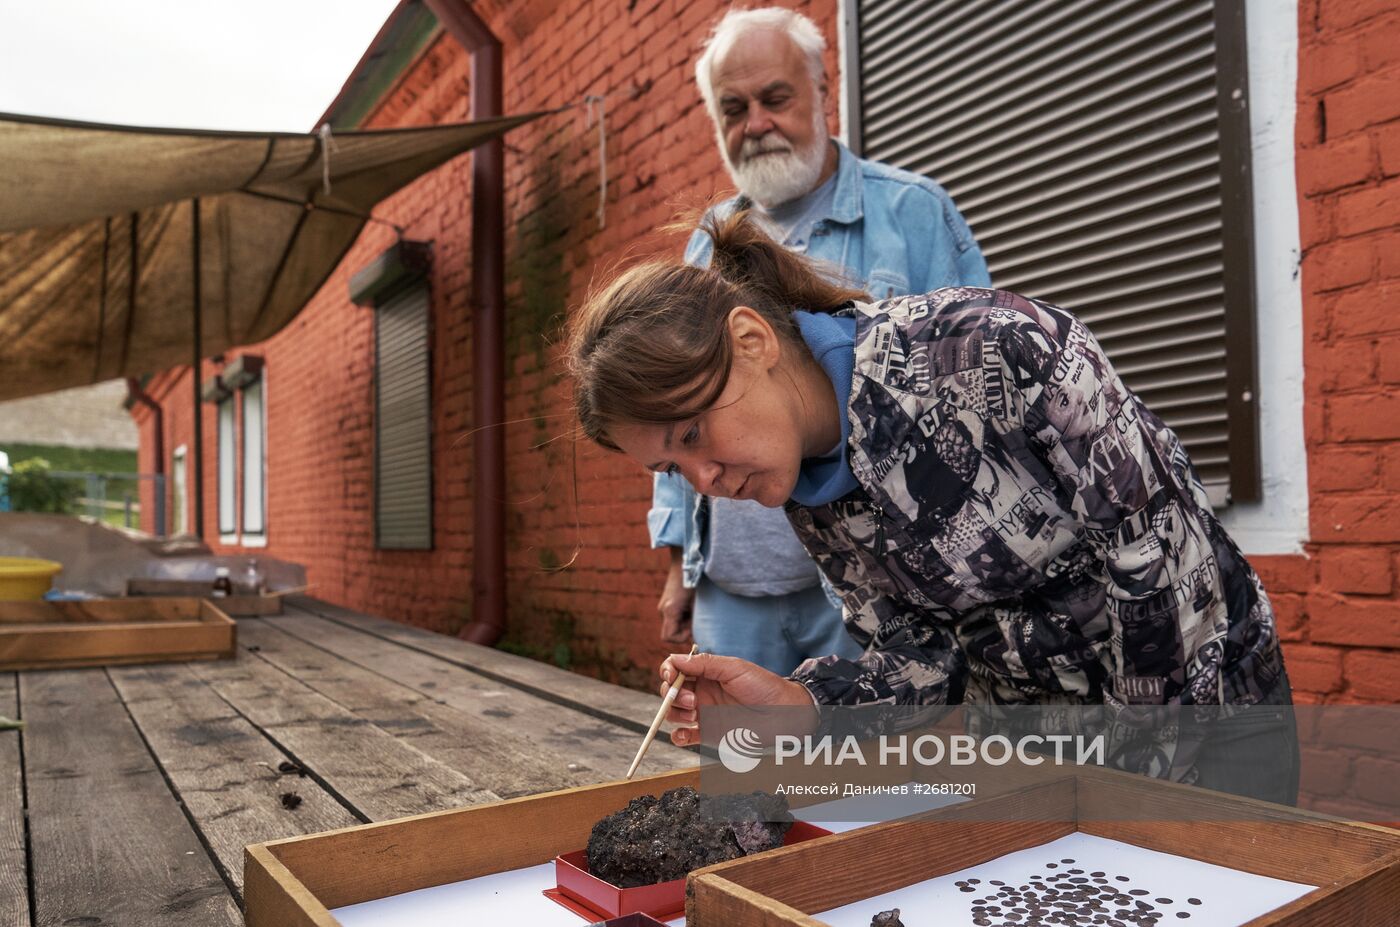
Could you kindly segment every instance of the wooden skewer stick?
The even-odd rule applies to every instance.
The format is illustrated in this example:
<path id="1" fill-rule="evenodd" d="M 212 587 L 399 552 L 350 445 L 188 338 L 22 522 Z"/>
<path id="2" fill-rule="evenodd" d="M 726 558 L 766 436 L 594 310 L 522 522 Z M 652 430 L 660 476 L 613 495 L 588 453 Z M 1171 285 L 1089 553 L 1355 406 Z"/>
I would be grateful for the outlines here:
<path id="1" fill-rule="evenodd" d="M 625 777 L 628 781 L 632 778 L 649 747 L 653 741 L 667 713 L 674 702 L 686 679 L 685 674 L 677 671 L 677 676 L 669 688 L 657 713 Z M 698 651 L 698 645 L 693 645 L 689 653 L 693 657 Z"/>

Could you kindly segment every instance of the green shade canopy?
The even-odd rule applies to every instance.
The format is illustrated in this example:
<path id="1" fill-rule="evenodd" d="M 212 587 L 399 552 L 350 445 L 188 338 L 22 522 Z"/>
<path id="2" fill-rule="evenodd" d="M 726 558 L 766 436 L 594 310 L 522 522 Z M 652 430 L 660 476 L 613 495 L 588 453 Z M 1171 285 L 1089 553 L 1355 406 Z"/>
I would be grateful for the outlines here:
<path id="1" fill-rule="evenodd" d="M 0 401 L 188 364 L 194 352 L 194 280 L 198 265 L 202 315 L 200 356 L 208 357 L 235 346 L 263 341 L 283 328 L 316 292 L 357 237 L 374 205 L 435 166 L 542 114 L 537 113 L 435 127 L 337 133 L 326 143 L 317 135 L 143 129 L 0 114 Z M 194 259 L 193 200 L 199 201 L 199 252 Z"/>

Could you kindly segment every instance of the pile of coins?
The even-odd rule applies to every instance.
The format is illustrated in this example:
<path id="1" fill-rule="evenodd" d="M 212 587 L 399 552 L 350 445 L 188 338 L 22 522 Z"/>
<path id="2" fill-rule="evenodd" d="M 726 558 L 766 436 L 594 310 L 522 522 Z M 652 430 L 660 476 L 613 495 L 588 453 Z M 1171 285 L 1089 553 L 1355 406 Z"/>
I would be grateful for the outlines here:
<path id="1" fill-rule="evenodd" d="M 1177 907 L 1177 902 L 1168 897 L 1154 897 L 1145 889 L 1127 887 L 1132 881 L 1126 876 L 1066 867 L 1075 866 L 1074 858 L 1044 864 L 1044 872 L 1030 876 L 1026 883 L 1015 887 L 999 880 L 990 880 L 984 888 L 981 879 L 960 880 L 954 884 L 963 893 L 980 893 L 984 896 L 972 899 L 973 923 L 979 927 L 1128 927 L 1151 927 L 1170 922 L 1168 916 L 1183 920 L 1192 917 L 1189 909 Z M 1202 900 L 1192 897 L 1185 901 L 1186 906 L 1201 906 Z"/>

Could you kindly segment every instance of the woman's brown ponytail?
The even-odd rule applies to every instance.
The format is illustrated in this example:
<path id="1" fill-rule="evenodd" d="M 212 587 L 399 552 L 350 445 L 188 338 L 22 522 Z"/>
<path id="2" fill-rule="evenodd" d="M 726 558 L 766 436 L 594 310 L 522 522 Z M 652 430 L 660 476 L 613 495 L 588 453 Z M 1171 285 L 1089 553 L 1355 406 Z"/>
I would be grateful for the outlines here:
<path id="1" fill-rule="evenodd" d="M 862 290 L 832 280 L 840 280 L 839 269 L 825 266 L 787 249 L 766 234 L 746 208 L 723 217 L 714 209 L 701 221 L 700 227 L 713 241 L 712 269 L 729 282 L 762 298 L 776 308 L 828 313 L 851 301 L 869 298 Z"/>

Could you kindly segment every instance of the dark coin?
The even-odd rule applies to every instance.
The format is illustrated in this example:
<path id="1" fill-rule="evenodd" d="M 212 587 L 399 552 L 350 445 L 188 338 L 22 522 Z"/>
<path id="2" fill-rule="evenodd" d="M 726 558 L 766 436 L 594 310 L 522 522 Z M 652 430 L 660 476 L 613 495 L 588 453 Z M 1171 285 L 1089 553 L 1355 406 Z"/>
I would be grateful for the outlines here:
<path id="1" fill-rule="evenodd" d="M 1114 877 L 1116 881 L 1126 882 L 1130 881 L 1129 877 L 1120 875 Z"/>
<path id="2" fill-rule="evenodd" d="M 964 886 L 960 886 L 960 891 L 966 893 L 971 893 L 975 891 L 971 886 L 962 885 Z"/>
<path id="3" fill-rule="evenodd" d="M 1200 899 L 1196 898 L 1188 898 L 1187 901 L 1189 904 L 1196 905 L 1201 905 L 1202 903 Z"/>
<path id="4" fill-rule="evenodd" d="M 1066 859 L 1062 859 L 1060 862 L 1067 864 L 1073 864 L 1076 860 L 1068 858 Z"/>
<path id="5" fill-rule="evenodd" d="M 1173 900 L 1169 898 L 1164 898 L 1160 897 L 1155 899 L 1158 904 L 1172 904 Z"/>
<path id="6" fill-rule="evenodd" d="M 1094 877 L 1103 877 L 1106 873 L 1102 871 L 1095 871 L 1090 874 Z"/>
<path id="7" fill-rule="evenodd" d="M 1183 919 L 1188 918 L 1191 916 L 1189 912 L 1181 911 L 1182 912 L 1177 912 L 1176 917 Z"/>
<path id="8" fill-rule="evenodd" d="M 1149 894 L 1146 890 L 1138 889 L 1133 889 L 1128 891 L 1130 895 L 1139 896 L 1144 896 Z"/>

